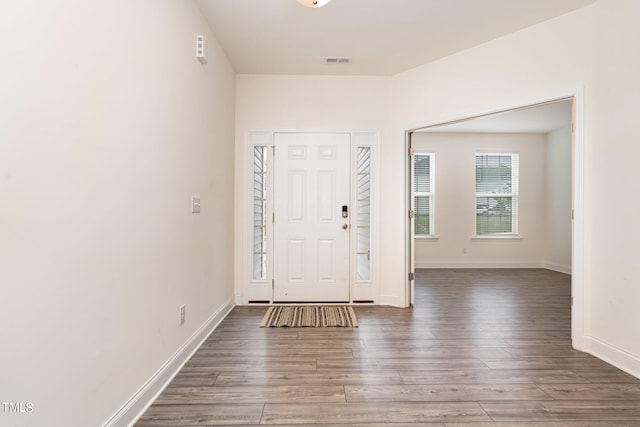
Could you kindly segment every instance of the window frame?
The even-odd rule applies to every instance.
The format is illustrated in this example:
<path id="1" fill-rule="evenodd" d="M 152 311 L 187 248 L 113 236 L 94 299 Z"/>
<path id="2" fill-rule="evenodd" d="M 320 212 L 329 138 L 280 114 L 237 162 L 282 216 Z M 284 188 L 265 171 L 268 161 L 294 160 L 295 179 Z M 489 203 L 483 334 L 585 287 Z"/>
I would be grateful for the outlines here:
<path id="1" fill-rule="evenodd" d="M 433 239 L 437 238 L 435 224 L 435 153 L 431 151 L 415 151 L 412 157 L 412 200 L 414 216 L 413 233 L 415 238 L 422 239 Z M 417 156 L 429 156 L 429 180 L 430 186 L 429 191 L 416 191 L 416 169 L 415 167 Z M 417 197 L 428 197 L 429 201 L 429 233 L 427 234 L 417 232 L 417 219 L 418 217 L 416 201 Z"/>
<path id="2" fill-rule="evenodd" d="M 474 185 L 475 189 L 474 194 L 474 238 L 482 239 L 501 238 L 521 238 L 519 234 L 519 203 L 520 193 L 519 189 L 520 171 L 520 164 L 519 153 L 515 152 L 506 152 L 502 151 L 498 152 L 493 151 L 491 152 L 476 152 L 474 158 Z M 478 159 L 481 156 L 507 156 L 511 157 L 511 192 L 507 193 L 501 193 L 479 192 L 478 189 L 477 169 Z M 511 198 L 511 231 L 505 232 L 490 232 L 480 233 L 478 227 L 478 199 L 483 198 L 499 198 Z"/>
<path id="3" fill-rule="evenodd" d="M 270 274 L 271 266 L 270 254 L 268 244 L 270 240 L 268 236 L 270 229 L 268 220 L 271 201 L 269 194 L 271 185 L 270 181 L 271 177 L 271 148 L 267 145 L 252 145 L 253 161 L 253 169 L 252 173 L 253 183 L 253 192 L 252 196 L 253 200 L 253 229 L 252 276 L 251 280 L 256 282 L 267 281 Z M 261 217 L 259 223 L 256 214 L 259 213 Z M 260 151 L 260 155 L 258 158 L 258 151 Z M 259 256 L 259 266 L 257 261 Z"/>

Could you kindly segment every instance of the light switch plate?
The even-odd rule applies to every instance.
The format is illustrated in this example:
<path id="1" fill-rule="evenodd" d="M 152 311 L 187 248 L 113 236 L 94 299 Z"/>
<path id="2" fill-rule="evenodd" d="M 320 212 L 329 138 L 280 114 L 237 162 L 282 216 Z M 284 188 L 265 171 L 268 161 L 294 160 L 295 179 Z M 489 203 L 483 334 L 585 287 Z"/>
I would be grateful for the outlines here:
<path id="1" fill-rule="evenodd" d="M 192 196 L 192 201 L 191 205 L 192 209 L 192 213 L 200 213 L 201 211 L 201 204 L 200 197 L 198 197 Z"/>

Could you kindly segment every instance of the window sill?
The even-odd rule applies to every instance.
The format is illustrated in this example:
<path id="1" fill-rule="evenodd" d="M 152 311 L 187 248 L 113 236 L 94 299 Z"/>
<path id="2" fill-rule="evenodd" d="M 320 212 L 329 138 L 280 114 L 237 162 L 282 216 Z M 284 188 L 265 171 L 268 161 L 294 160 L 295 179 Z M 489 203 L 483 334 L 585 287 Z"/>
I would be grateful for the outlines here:
<path id="1" fill-rule="evenodd" d="M 509 234 L 505 235 L 475 235 L 471 237 L 471 240 L 521 240 L 525 239 L 520 235 L 512 234 Z"/>
<path id="2" fill-rule="evenodd" d="M 434 241 L 439 240 L 439 236 L 435 235 L 414 235 L 415 239 L 422 240 L 427 240 Z"/>

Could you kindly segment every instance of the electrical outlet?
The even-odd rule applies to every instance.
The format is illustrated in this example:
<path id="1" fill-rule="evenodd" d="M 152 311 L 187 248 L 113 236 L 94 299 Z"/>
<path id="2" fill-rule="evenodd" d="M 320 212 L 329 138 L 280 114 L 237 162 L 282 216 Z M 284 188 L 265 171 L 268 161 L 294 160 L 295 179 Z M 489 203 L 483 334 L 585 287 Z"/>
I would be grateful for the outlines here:
<path id="1" fill-rule="evenodd" d="M 184 304 L 179 307 L 179 326 L 182 326 L 185 322 L 186 307 Z"/>

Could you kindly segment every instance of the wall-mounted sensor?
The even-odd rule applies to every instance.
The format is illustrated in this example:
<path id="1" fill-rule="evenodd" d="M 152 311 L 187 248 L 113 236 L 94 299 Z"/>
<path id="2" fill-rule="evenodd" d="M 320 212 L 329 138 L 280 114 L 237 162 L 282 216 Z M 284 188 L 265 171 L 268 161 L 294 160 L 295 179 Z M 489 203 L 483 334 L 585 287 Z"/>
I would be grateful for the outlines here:
<path id="1" fill-rule="evenodd" d="M 207 62 L 207 52 L 205 40 L 204 35 L 197 35 L 196 38 L 196 57 L 202 64 L 206 64 Z"/>

